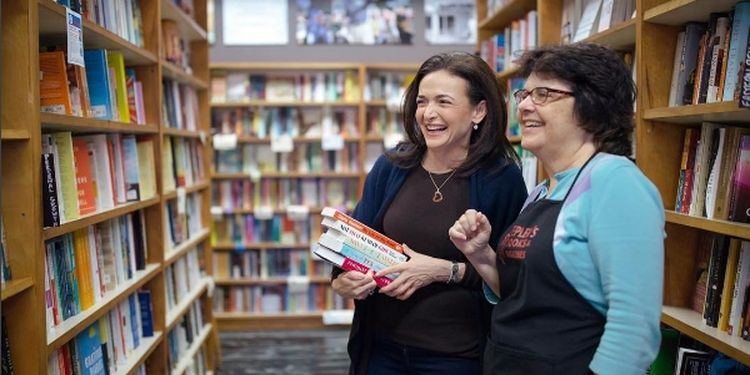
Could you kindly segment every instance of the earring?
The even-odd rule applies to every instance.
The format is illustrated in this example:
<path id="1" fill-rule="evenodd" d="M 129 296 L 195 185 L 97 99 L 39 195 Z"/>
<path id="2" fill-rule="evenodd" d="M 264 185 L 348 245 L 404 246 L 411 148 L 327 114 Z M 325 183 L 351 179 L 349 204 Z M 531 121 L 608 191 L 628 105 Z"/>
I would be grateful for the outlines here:
<path id="1" fill-rule="evenodd" d="M 479 127 L 477 123 L 473 123 L 473 128 L 474 130 L 478 130 Z"/>

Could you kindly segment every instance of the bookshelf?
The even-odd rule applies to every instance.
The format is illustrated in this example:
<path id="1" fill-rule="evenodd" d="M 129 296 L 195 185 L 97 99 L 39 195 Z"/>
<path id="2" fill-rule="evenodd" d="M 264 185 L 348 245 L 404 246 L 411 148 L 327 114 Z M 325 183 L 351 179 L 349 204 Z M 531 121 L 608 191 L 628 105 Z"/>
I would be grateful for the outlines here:
<path id="1" fill-rule="evenodd" d="M 612 25 L 608 29 L 592 33 L 583 40 L 608 45 L 614 49 L 632 54 L 638 95 L 635 116 L 635 136 L 636 161 L 639 167 L 659 189 L 665 206 L 666 225 L 664 299 L 661 322 L 696 340 L 745 364 L 750 364 L 750 342 L 721 330 L 705 325 L 702 314 L 691 309 L 701 236 L 708 234 L 724 235 L 746 241 L 750 239 L 750 225 L 731 221 L 689 215 L 676 211 L 676 197 L 681 163 L 683 156 L 684 133 L 687 128 L 699 128 L 703 122 L 713 122 L 746 128 L 750 120 L 750 111 L 739 108 L 738 102 L 731 101 L 669 107 L 670 88 L 677 35 L 689 21 L 709 22 L 711 12 L 730 12 L 737 1 L 731 0 L 704 1 L 696 0 L 636 0 L 634 17 Z M 560 43 L 564 2 L 551 0 L 509 0 L 493 12 L 488 12 L 487 1 L 477 0 L 479 49 L 482 41 L 498 33 L 513 20 L 532 9 L 538 10 L 539 45 Z M 514 68 L 498 73 L 498 79 L 507 80 L 516 74 Z M 545 178 L 541 170 L 538 178 Z"/>
<path id="2" fill-rule="evenodd" d="M 148 373 L 167 373 L 171 338 L 187 315 L 201 317 L 200 328 L 191 334 L 189 348 L 178 355 L 183 362 L 172 367 L 172 373 L 183 373 L 191 367 L 199 373 L 211 373 L 219 364 L 218 338 L 211 312 L 212 301 L 207 292 L 211 281 L 199 271 L 210 266 L 210 186 L 208 175 L 211 153 L 207 136 L 209 127 L 207 14 L 205 0 L 194 0 L 192 10 L 178 6 L 170 0 L 153 1 L 133 0 L 107 2 L 129 10 L 139 8 L 141 16 L 122 23 L 120 29 L 95 22 L 96 14 L 82 17 L 83 47 L 88 50 L 99 49 L 121 52 L 125 68 L 130 68 L 141 88 L 139 93 L 142 103 L 130 104 L 131 122 L 40 111 L 40 47 L 64 45 L 66 40 L 66 9 L 52 0 L 2 0 L 2 204 L 7 254 L 12 276 L 0 292 L 14 370 L 20 374 L 45 374 L 53 371 L 57 357 L 103 321 L 114 321 L 109 317 L 122 317 L 132 323 L 137 336 L 141 321 L 135 321 L 134 306 L 140 306 L 140 294 L 150 294 L 153 335 L 142 337 L 117 360 L 116 368 L 107 364 L 117 374 L 132 374 L 142 368 Z M 104 134 L 111 147 L 125 137 L 144 146 L 143 155 L 151 156 L 126 167 L 141 169 L 141 197 L 121 201 L 113 195 L 114 204 L 101 206 L 76 218 L 67 217 L 56 226 L 43 227 L 46 203 L 43 197 L 42 158 L 44 137 L 64 134 L 76 141 Z M 143 260 L 120 259 L 128 264 L 116 270 L 126 274 L 94 299 L 93 303 L 56 323 L 49 324 L 45 293 L 50 290 L 45 272 L 50 247 L 68 238 L 74 241 L 78 233 L 90 233 L 89 241 L 100 240 L 93 233 L 108 228 L 116 230 L 130 230 L 122 233 L 122 256 L 143 256 Z M 190 152 L 202 152 L 206 158 L 193 157 L 191 169 L 204 171 L 203 176 L 170 184 L 163 178 L 167 171 L 162 145 L 173 138 L 192 145 Z M 162 113 L 166 103 L 164 83 L 168 81 L 178 82 L 183 91 L 191 91 L 193 108 L 192 128 L 175 128 Z M 185 239 L 171 246 L 168 206 L 178 206 L 177 201 L 188 201 L 200 223 Z M 201 286 L 179 300 L 176 308 L 169 307 L 167 286 L 176 282 L 165 277 L 168 271 L 183 263 L 192 265 L 193 276 Z M 176 24 L 177 35 L 189 48 L 181 65 L 169 60 L 166 43 L 160 36 L 167 33 L 166 19 Z M 67 274 L 85 289 L 80 274 Z M 75 262 L 80 254 L 69 249 L 70 262 Z M 153 182 L 146 181 L 148 170 L 153 172 Z M 145 193 L 152 183 L 154 195 Z M 143 230 L 134 229 L 138 222 Z"/>
<path id="3" fill-rule="evenodd" d="M 351 308 L 351 301 L 344 301 L 330 290 L 330 266 L 313 258 L 310 248 L 321 232 L 319 213 L 324 206 L 334 206 L 351 212 L 359 196 L 369 167 L 384 149 L 400 138 L 398 111 L 403 88 L 419 66 L 408 64 L 311 63 L 301 64 L 212 63 L 210 89 L 215 155 L 212 173 L 213 196 L 211 212 L 214 218 L 213 243 L 214 276 L 216 280 L 215 315 L 219 330 L 322 328 L 327 313 Z M 286 228 L 273 239 L 257 229 L 269 221 Z M 230 150 L 221 151 L 216 137 L 232 137 Z M 287 138 L 293 152 L 276 153 L 282 138 Z M 281 303 L 263 295 L 279 293 Z M 253 224 L 253 235 L 242 229 Z"/>

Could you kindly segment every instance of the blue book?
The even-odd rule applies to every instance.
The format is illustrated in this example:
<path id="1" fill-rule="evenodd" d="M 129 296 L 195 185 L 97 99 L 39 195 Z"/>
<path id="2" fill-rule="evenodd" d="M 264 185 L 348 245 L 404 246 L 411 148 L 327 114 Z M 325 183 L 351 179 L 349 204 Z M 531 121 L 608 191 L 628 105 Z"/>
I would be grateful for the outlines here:
<path id="1" fill-rule="evenodd" d="M 106 119 L 109 120 L 113 119 L 113 115 L 110 89 L 109 69 L 107 63 L 107 51 L 104 49 L 84 50 L 84 60 L 86 68 L 86 78 L 88 83 L 92 114 L 94 118 Z"/>
<path id="2" fill-rule="evenodd" d="M 131 294 L 128 298 L 129 312 L 131 320 L 131 329 L 133 340 L 133 347 L 135 348 L 139 347 L 140 343 L 140 339 L 142 336 L 140 331 L 142 331 L 141 328 L 142 323 L 139 321 L 139 317 L 140 313 L 138 304 L 136 302 L 136 298 L 137 298 L 135 294 Z"/>
<path id="3" fill-rule="evenodd" d="M 731 30 L 729 49 L 727 55 L 726 74 L 723 95 L 723 101 L 733 101 L 740 82 L 740 66 L 745 58 L 747 49 L 748 37 L 750 30 L 750 2 L 742 1 L 735 5 Z"/>
<path id="4" fill-rule="evenodd" d="M 92 324 L 75 338 L 76 352 L 81 368 L 81 375 L 97 375 L 106 373 L 105 366 L 104 355 L 100 338 L 99 325 L 98 321 Z"/>
<path id="5" fill-rule="evenodd" d="M 139 301 L 139 304 L 141 320 L 142 337 L 153 337 L 153 314 L 151 298 L 151 292 L 148 290 L 142 290 L 137 292 L 137 297 Z"/>

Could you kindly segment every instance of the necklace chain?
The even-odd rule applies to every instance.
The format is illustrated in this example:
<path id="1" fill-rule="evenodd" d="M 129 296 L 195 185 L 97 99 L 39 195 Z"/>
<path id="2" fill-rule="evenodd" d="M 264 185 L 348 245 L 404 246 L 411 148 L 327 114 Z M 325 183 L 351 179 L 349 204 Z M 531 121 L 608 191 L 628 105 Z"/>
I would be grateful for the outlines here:
<path id="1" fill-rule="evenodd" d="M 455 173 L 457 169 L 453 169 L 450 175 L 438 186 L 433 177 L 431 172 L 429 170 L 425 169 L 427 172 L 429 176 L 432 183 L 436 190 L 435 191 L 432 200 L 434 203 L 438 203 L 442 201 L 443 199 L 443 195 L 441 191 L 440 190 L 451 178 Z"/>

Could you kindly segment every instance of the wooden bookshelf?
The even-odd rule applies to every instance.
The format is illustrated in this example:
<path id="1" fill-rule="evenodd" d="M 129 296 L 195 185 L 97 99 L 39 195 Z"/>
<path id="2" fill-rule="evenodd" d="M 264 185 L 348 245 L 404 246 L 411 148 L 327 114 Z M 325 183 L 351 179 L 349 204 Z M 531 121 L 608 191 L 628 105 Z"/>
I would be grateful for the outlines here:
<path id="1" fill-rule="evenodd" d="M 116 121 L 79 117 L 50 113 L 41 113 L 40 116 L 42 124 L 42 129 L 46 131 L 59 131 L 82 132 L 135 134 L 155 134 L 159 131 L 157 125 L 137 125 Z"/>
<path id="2" fill-rule="evenodd" d="M 211 154 L 209 142 L 203 142 L 205 179 L 183 189 L 188 193 L 203 195 L 200 210 L 204 229 L 174 249 L 165 249 L 165 237 L 169 235 L 164 219 L 165 205 L 177 196 L 176 192 L 165 193 L 162 178 L 162 138 L 169 137 L 203 140 L 210 129 L 208 94 L 208 42 L 206 38 L 207 0 L 194 0 L 194 16 L 187 15 L 169 0 L 138 0 L 141 9 L 142 43 L 138 45 L 85 18 L 82 23 L 84 49 L 118 50 L 123 54 L 125 66 L 134 69 L 138 81 L 142 83 L 146 125 L 40 112 L 39 47 L 66 44 L 66 8 L 52 0 L 1 0 L 2 4 L 2 57 L 2 143 L 2 213 L 7 236 L 6 251 L 13 277 L 0 291 L 14 369 L 17 374 L 50 374 L 49 356 L 72 341 L 92 324 L 111 313 L 114 307 L 138 291 L 146 290 L 151 292 L 154 336 L 141 338 L 140 344 L 116 370 L 116 374 L 131 374 L 144 364 L 148 373 L 158 374 L 167 373 L 168 337 L 164 269 L 195 247 L 202 247 L 210 256 L 209 225 L 210 192 L 208 178 Z M 112 209 L 87 215 L 53 228 L 43 228 L 42 165 L 42 134 L 70 131 L 75 136 L 86 134 L 114 134 L 133 135 L 153 142 L 156 195 L 151 198 L 119 205 Z M 94 305 L 67 319 L 48 331 L 45 296 L 45 241 L 53 239 L 93 225 L 135 213 L 142 213 L 145 220 L 143 224 L 146 247 L 146 267 L 102 296 Z M 162 122 L 162 78 L 171 78 L 195 88 L 198 106 L 198 131 L 170 130 Z M 184 40 L 190 43 L 191 74 L 160 58 L 164 46 L 160 38 L 162 17 L 176 20 Z M 191 296 L 183 305 L 199 301 L 204 317 L 202 339 L 195 341 L 188 354 L 195 356 L 198 351 L 206 354 L 206 368 L 211 372 L 217 368 L 220 358 L 209 297 Z M 202 262 L 210 269 L 210 257 Z"/>
<path id="3" fill-rule="evenodd" d="M 5 283 L 0 292 L 0 295 L 3 301 L 11 298 L 29 289 L 34 285 L 32 279 L 29 277 L 19 278 L 13 279 Z"/>
<path id="4" fill-rule="evenodd" d="M 585 41 L 604 44 L 616 50 L 634 52 L 636 86 L 638 94 L 635 117 L 636 127 L 635 138 L 638 166 L 657 187 L 664 203 L 666 222 L 664 294 L 662 322 L 745 364 L 750 364 L 750 342 L 705 325 L 701 315 L 689 309 L 695 284 L 696 256 L 699 236 L 705 232 L 720 234 L 750 241 L 750 224 L 696 217 L 675 212 L 675 202 L 685 132 L 685 127 L 698 127 L 705 121 L 744 127 L 750 122 L 750 111 L 739 108 L 737 101 L 672 107 L 668 106 L 673 64 L 677 35 L 688 21 L 707 22 L 712 12 L 730 12 L 738 0 L 637 0 L 634 18 L 589 36 Z M 512 0 L 492 14 L 488 14 L 487 1 L 477 0 L 479 41 L 499 33 L 513 20 L 535 8 L 538 12 L 538 27 L 539 45 L 560 43 L 561 1 L 549 0 Z M 498 78 L 505 81 L 517 75 L 517 71 L 511 70 L 497 74 Z"/>
<path id="5" fill-rule="evenodd" d="M 666 224 L 664 281 L 662 319 L 663 323 L 745 364 L 750 364 L 750 343 L 740 338 L 706 325 L 701 314 L 690 309 L 696 282 L 695 277 L 698 266 L 699 239 L 706 234 L 720 234 L 744 240 L 750 240 L 750 225 L 723 220 L 711 219 L 683 214 L 675 211 L 685 131 L 687 127 L 699 128 L 703 122 L 713 122 L 735 126 L 745 126 L 750 119 L 750 111 L 740 109 L 737 102 L 726 102 L 668 107 L 677 35 L 688 21 L 708 21 L 711 12 L 729 12 L 737 1 L 643 0 L 638 3 L 636 26 L 638 38 L 636 42 L 637 87 L 638 93 L 636 118 L 637 164 L 649 179 L 654 183 L 661 194 L 665 209 Z"/>
<path id="6" fill-rule="evenodd" d="M 211 64 L 211 76 L 223 79 L 234 73 L 253 74 L 259 76 L 292 76 L 305 74 L 328 73 L 343 74 L 358 91 L 345 93 L 333 100 L 255 100 L 235 98 L 231 101 L 221 102 L 215 98 L 210 103 L 217 119 L 223 111 L 271 111 L 291 108 L 307 111 L 323 110 L 356 112 L 351 120 L 355 121 L 356 131 L 348 127 L 341 139 L 349 147 L 356 143 L 357 152 L 347 157 L 355 159 L 356 167 L 337 172 L 299 172 L 291 169 L 287 172 L 270 171 L 237 173 L 222 172 L 221 166 L 215 165 L 211 176 L 215 192 L 219 184 L 256 183 L 270 180 L 274 184 L 296 179 L 316 180 L 320 184 L 344 180 L 346 184 L 356 183 L 356 195 L 360 194 L 366 176 L 365 163 L 367 158 L 372 156 L 364 153 L 377 151 L 377 157 L 384 148 L 383 144 L 392 123 L 398 123 L 398 113 L 389 108 L 394 99 L 385 96 L 397 94 L 418 68 L 418 64 L 296 63 L 216 63 Z M 217 315 L 219 329 L 241 329 L 268 328 L 270 315 L 270 326 L 286 329 L 309 327 L 322 328 L 323 324 L 320 313 L 293 312 L 269 315 L 262 313 L 239 313 Z M 217 238 L 213 244 L 212 251 L 218 256 L 225 256 L 227 252 L 259 251 L 262 258 L 286 249 L 296 253 L 310 254 L 311 242 L 306 240 L 301 243 L 256 241 L 239 243 Z M 288 286 L 288 278 L 271 276 L 261 278 L 231 278 L 219 280 L 216 288 L 229 291 L 231 287 Z M 230 220 L 233 215 L 254 216 L 259 212 L 251 209 L 224 207 L 218 202 L 213 202 L 212 212 L 216 221 Z M 259 138 L 252 134 L 237 130 L 237 147 L 258 147 L 272 144 L 270 138 Z M 302 131 L 292 139 L 295 148 L 321 144 L 325 139 L 316 133 L 307 135 Z M 311 234 L 319 233 L 320 209 L 327 204 L 319 202 L 308 206 L 309 214 L 308 220 Z M 329 287 L 329 277 L 309 276 L 310 287 Z M 272 215 L 284 216 L 288 211 L 274 201 L 269 207 Z M 369 111 L 388 113 L 375 121 L 370 121 Z M 349 205 L 350 188 L 346 188 L 344 201 Z M 365 89 L 371 83 L 381 85 L 376 89 Z M 308 263 L 319 262 L 310 257 Z M 264 206 L 254 203 L 252 207 Z M 268 210 L 263 209 L 264 216 Z"/>
<path id="7" fill-rule="evenodd" d="M 281 329 L 286 330 L 291 330 L 317 328 L 323 327 L 321 312 L 309 312 L 307 313 L 286 314 L 232 313 L 215 313 L 215 317 L 218 325 L 219 331 L 242 331 L 277 330 Z"/>

